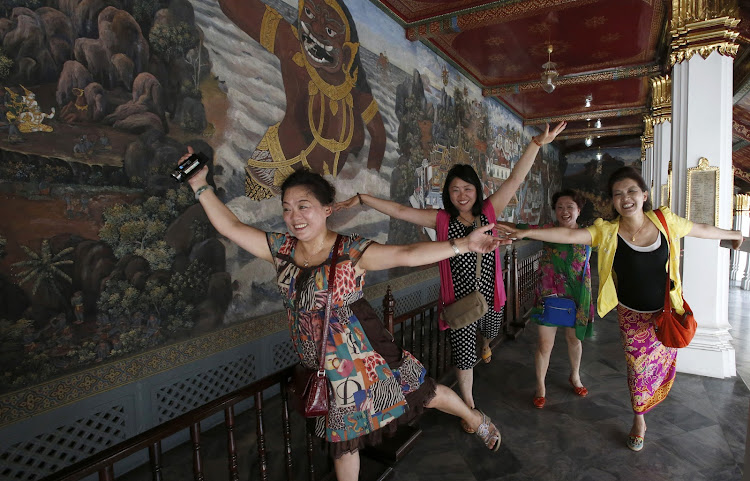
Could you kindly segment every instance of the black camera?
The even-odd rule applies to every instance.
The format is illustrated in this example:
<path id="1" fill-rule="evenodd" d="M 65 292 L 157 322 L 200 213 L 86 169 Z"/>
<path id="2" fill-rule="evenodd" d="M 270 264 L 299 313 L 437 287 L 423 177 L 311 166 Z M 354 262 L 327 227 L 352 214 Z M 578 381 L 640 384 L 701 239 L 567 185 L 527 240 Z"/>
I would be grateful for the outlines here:
<path id="1" fill-rule="evenodd" d="M 195 152 L 189 156 L 186 160 L 177 166 L 174 170 L 171 175 L 177 182 L 183 182 L 188 179 L 196 173 L 201 170 L 204 165 L 206 165 L 208 158 L 201 153 Z"/>

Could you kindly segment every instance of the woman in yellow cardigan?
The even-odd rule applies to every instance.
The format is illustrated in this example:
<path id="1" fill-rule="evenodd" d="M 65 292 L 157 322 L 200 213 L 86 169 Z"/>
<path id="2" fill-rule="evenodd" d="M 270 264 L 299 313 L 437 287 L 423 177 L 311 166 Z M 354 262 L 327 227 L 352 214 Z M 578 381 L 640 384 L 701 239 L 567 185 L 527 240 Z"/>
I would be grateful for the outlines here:
<path id="1" fill-rule="evenodd" d="M 497 228 L 510 237 L 535 239 L 549 242 L 590 245 L 598 250 L 599 289 L 597 309 L 600 318 L 617 307 L 622 342 L 627 362 L 628 382 L 634 416 L 626 446 L 635 451 L 642 450 L 646 428 L 644 415 L 666 397 L 674 381 L 677 349 L 667 347 L 657 340 L 654 329 L 653 319 L 664 307 L 667 266 L 673 287 L 670 293 L 671 304 L 680 314 L 684 313 L 679 272 L 680 238 L 687 236 L 711 239 L 732 239 L 735 250 L 743 241 L 742 232 L 720 229 L 710 225 L 696 223 L 678 216 L 665 207 L 660 208 L 668 225 L 670 242 L 661 223 L 652 209 L 646 184 L 638 171 L 630 167 L 624 167 L 614 172 L 607 183 L 617 217 L 612 221 L 597 219 L 593 226 L 583 229 L 554 228 L 531 230 L 518 230 L 502 225 Z"/>

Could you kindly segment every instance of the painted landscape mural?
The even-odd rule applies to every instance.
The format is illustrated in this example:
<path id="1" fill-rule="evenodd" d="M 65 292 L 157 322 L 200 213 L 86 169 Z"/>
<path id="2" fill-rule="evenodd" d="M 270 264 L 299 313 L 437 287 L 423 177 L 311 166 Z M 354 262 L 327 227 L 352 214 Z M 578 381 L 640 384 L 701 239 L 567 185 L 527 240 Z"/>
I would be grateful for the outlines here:
<path id="1" fill-rule="evenodd" d="M 342 200 L 360 191 L 421 207 L 438 207 L 444 176 L 453 163 L 470 163 L 481 176 L 487 196 L 502 184 L 537 130 L 523 127 L 519 119 L 498 104 L 481 97 L 481 91 L 422 45 L 404 40 L 403 30 L 369 2 L 308 0 L 302 2 L 213 0 L 11 0 L 0 6 L 0 82 L 4 93 L 0 123 L 0 191 L 3 203 L 0 230 L 0 393 L 7 393 L 58 376 L 281 310 L 271 265 L 250 256 L 216 234 L 189 189 L 168 176 L 188 145 L 212 158 L 209 180 L 239 219 L 267 230 L 284 231 L 277 186 L 290 171 L 305 166 L 332 177 Z M 538 224 L 552 221 L 548 196 L 562 185 L 557 151 L 546 146 L 523 185 L 500 219 Z M 430 238 L 430 233 L 395 222 L 376 212 L 354 208 L 335 214 L 332 227 L 394 244 Z M 322 30 L 332 41 L 323 42 L 314 17 L 322 12 L 336 16 L 338 29 Z M 394 271 L 370 274 L 370 283 L 401 275 Z"/>

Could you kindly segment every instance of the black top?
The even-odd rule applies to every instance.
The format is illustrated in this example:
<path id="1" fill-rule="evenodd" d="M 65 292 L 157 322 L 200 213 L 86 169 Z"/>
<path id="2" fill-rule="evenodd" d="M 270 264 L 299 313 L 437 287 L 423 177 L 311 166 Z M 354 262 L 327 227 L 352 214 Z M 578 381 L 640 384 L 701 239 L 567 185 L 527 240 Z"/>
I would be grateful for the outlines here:
<path id="1" fill-rule="evenodd" d="M 618 235 L 618 243 L 613 265 L 616 278 L 616 286 L 618 301 L 622 304 L 634 310 L 649 312 L 659 310 L 664 306 L 666 274 L 666 264 L 669 254 L 667 241 L 664 236 L 660 233 L 661 242 L 659 247 L 649 252 L 638 251 L 634 249 Z"/>

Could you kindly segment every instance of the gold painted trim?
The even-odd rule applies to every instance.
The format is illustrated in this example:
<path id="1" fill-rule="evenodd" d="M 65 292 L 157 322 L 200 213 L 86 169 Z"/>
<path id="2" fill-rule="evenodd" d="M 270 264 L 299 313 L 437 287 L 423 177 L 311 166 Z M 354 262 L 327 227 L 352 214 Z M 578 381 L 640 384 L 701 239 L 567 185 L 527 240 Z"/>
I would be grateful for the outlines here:
<path id="1" fill-rule="evenodd" d="M 634 135 L 641 134 L 643 130 L 641 127 L 632 127 L 628 128 L 625 128 L 609 130 L 603 130 L 597 129 L 596 131 L 590 130 L 583 130 L 567 132 L 558 136 L 557 139 L 562 140 L 579 139 L 589 137 L 606 137 L 628 135 Z"/>
<path id="2" fill-rule="evenodd" d="M 625 116 L 647 114 L 649 110 L 644 107 L 639 107 L 635 108 L 630 108 L 610 110 L 583 112 L 578 111 L 569 114 L 547 117 L 527 119 L 523 121 L 524 126 L 537 125 L 543 125 L 547 123 L 557 123 L 561 121 L 584 120 L 588 118 L 609 118 Z"/>
<path id="3" fill-rule="evenodd" d="M 369 123 L 379 111 L 378 105 L 374 97 L 370 104 L 364 111 L 361 115 L 361 117 L 365 125 L 369 124 Z"/>
<path id="4" fill-rule="evenodd" d="M 681 26 L 673 27 L 671 33 L 672 39 L 671 43 L 670 66 L 677 64 L 689 59 L 698 54 L 705 59 L 715 51 L 724 56 L 736 57 L 738 46 L 736 42 L 739 33 L 737 26 L 741 20 L 727 16 L 716 18 L 710 18 L 685 24 Z"/>
<path id="5" fill-rule="evenodd" d="M 661 184 L 660 189 L 660 202 L 661 206 L 665 206 L 671 209 L 669 195 L 669 186 L 666 182 L 665 184 Z"/>
<path id="6" fill-rule="evenodd" d="M 651 115 L 653 119 L 653 124 L 656 125 L 666 122 L 671 122 L 672 104 L 671 92 L 672 86 L 670 75 L 651 77 Z"/>
<path id="7" fill-rule="evenodd" d="M 657 64 L 648 64 L 634 67 L 628 67 L 605 70 L 591 73 L 577 74 L 572 74 L 558 77 L 555 81 L 556 86 L 563 86 L 574 85 L 607 81 L 612 81 L 649 76 L 661 72 L 661 67 Z M 482 89 L 482 96 L 492 96 L 506 94 L 515 94 L 540 88 L 542 83 L 539 79 L 525 82 L 503 84 L 485 88 Z"/>
<path id="8" fill-rule="evenodd" d="M 739 6 L 737 0 L 672 0 L 672 22 L 673 28 L 685 27 L 690 24 L 699 22 L 706 19 L 710 19 L 727 16 L 739 17 Z"/>
<path id="9" fill-rule="evenodd" d="M 686 202 L 686 218 L 690 219 L 691 215 L 690 207 L 691 201 L 691 196 L 692 176 L 698 173 L 715 172 L 714 222 L 711 224 L 718 227 L 719 217 L 719 192 L 720 170 L 718 166 L 710 166 L 707 158 L 701 156 L 697 167 L 687 168 L 687 175 Z"/>
<path id="10" fill-rule="evenodd" d="M 750 210 L 750 195 L 744 194 L 734 194 L 734 213 L 741 212 L 745 212 Z"/>
<path id="11" fill-rule="evenodd" d="M 276 32 L 280 21 L 282 17 L 276 10 L 266 5 L 266 9 L 263 15 L 260 32 L 260 44 L 271 53 L 274 53 Z"/>

